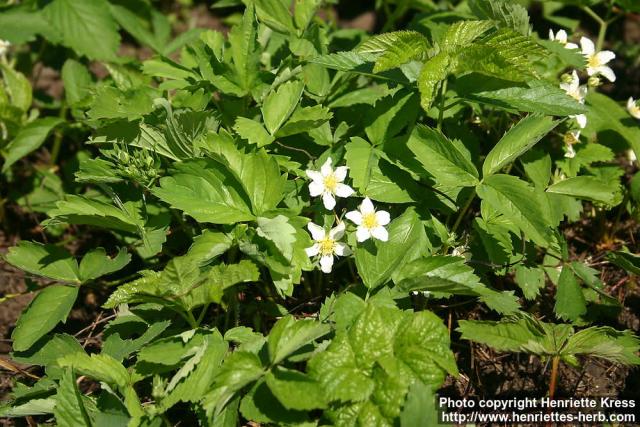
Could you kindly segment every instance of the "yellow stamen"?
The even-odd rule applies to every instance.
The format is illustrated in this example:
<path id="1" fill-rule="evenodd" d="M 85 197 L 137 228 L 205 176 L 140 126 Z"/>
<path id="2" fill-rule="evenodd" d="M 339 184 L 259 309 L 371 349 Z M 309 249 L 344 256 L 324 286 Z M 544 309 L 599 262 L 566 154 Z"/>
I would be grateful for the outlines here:
<path id="1" fill-rule="evenodd" d="M 377 227 L 378 226 L 378 222 L 375 213 L 368 213 L 363 215 L 362 220 L 362 224 L 365 228 L 372 229 Z"/>
<path id="2" fill-rule="evenodd" d="M 337 188 L 338 181 L 333 173 L 330 174 L 324 178 L 324 185 L 329 191 L 334 192 L 335 192 L 336 186 Z"/>
<path id="3" fill-rule="evenodd" d="M 333 255 L 336 244 L 335 240 L 332 239 L 328 237 L 325 237 L 325 238 L 319 241 L 318 240 L 319 247 L 319 251 L 321 255 Z"/>
<path id="4" fill-rule="evenodd" d="M 601 66 L 602 65 L 600 61 L 597 56 L 596 54 L 592 55 L 588 58 L 588 67 L 591 68 L 596 68 Z"/>

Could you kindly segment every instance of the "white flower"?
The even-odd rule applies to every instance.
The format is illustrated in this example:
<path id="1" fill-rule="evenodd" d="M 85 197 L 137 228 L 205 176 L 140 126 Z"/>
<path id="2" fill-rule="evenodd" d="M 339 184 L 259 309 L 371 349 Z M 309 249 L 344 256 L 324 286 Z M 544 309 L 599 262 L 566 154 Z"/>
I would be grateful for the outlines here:
<path id="1" fill-rule="evenodd" d="M 628 149 L 626 152 L 628 160 L 629 160 L 630 164 L 632 164 L 637 161 L 637 157 L 634 150 L 632 149 Z"/>
<path id="2" fill-rule="evenodd" d="M 575 150 L 572 145 L 578 143 L 580 138 L 581 132 L 579 131 L 572 131 L 565 134 L 564 138 L 565 146 L 565 151 L 564 158 L 575 158 L 576 154 Z"/>
<path id="3" fill-rule="evenodd" d="M 580 48 L 576 44 L 567 42 L 568 36 L 565 30 L 562 29 L 558 31 L 554 36 L 554 34 L 553 30 L 549 29 L 549 40 L 553 41 L 558 42 L 568 49 L 576 49 Z"/>
<path id="4" fill-rule="evenodd" d="M 584 104 L 588 89 L 585 85 L 580 86 L 580 80 L 576 71 L 574 70 L 571 75 L 571 80 L 568 82 L 560 84 L 560 88 L 564 90 L 568 95 L 572 97 L 581 104 Z M 572 118 L 576 119 L 577 122 L 580 128 L 586 127 L 587 121 L 587 116 L 583 114 L 569 116 Z"/>
<path id="5" fill-rule="evenodd" d="M 627 104 L 627 109 L 630 114 L 636 119 L 640 119 L 640 108 L 637 104 L 633 97 L 629 97 Z"/>
<path id="6" fill-rule="evenodd" d="M 345 198 L 350 196 L 355 192 L 351 187 L 342 183 L 346 177 L 348 169 L 346 166 L 337 167 L 334 171 L 332 167 L 332 159 L 329 157 L 323 165 L 320 171 L 307 170 L 306 174 L 312 181 L 309 186 L 310 196 L 315 197 L 322 195 L 323 203 L 326 209 L 331 210 L 336 206 L 335 196 Z"/>
<path id="7" fill-rule="evenodd" d="M 307 227 L 311 235 L 315 242 L 311 247 L 305 249 L 308 256 L 313 257 L 320 255 L 320 262 L 321 270 L 325 273 L 330 273 L 332 269 L 334 260 L 334 256 L 347 256 L 351 254 L 351 251 L 347 244 L 338 241 L 344 235 L 345 227 L 344 222 L 340 222 L 327 233 L 320 225 L 309 223 Z"/>
<path id="8" fill-rule="evenodd" d="M 359 210 L 348 212 L 346 217 L 357 225 L 356 237 L 358 242 L 363 242 L 367 240 L 371 237 L 384 241 L 388 241 L 388 233 L 384 226 L 390 222 L 390 216 L 388 212 L 384 211 L 376 211 L 370 199 L 369 198 L 365 198 L 359 208 Z"/>
<path id="9" fill-rule="evenodd" d="M 582 49 L 582 53 L 587 60 L 587 71 L 590 76 L 597 75 L 601 75 L 608 79 L 609 81 L 614 82 L 616 77 L 612 69 L 608 66 L 606 64 L 616 57 L 615 53 L 611 51 L 604 51 L 596 52 L 594 43 L 589 39 L 583 36 L 580 41 Z"/>
<path id="10" fill-rule="evenodd" d="M 11 43 L 5 40 L 0 39 L 0 57 L 4 56 L 8 50 L 8 49 L 11 45 Z"/>

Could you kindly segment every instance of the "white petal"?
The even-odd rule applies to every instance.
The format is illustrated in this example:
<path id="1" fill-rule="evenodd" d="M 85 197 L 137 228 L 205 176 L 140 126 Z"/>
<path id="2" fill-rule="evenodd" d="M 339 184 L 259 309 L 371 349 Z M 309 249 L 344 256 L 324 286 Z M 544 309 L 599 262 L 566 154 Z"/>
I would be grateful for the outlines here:
<path id="1" fill-rule="evenodd" d="M 568 36 L 565 30 L 561 29 L 556 34 L 556 41 L 558 41 L 562 43 L 563 44 L 565 44 L 567 41 Z"/>
<path id="2" fill-rule="evenodd" d="M 390 215 L 388 212 L 384 211 L 377 211 L 375 215 L 376 215 L 376 219 L 379 225 L 383 226 L 387 225 L 390 221 Z"/>
<path id="3" fill-rule="evenodd" d="M 345 184 L 337 184 L 335 190 L 335 195 L 339 197 L 345 198 L 349 197 L 354 194 L 355 191 L 349 186 Z"/>
<path id="4" fill-rule="evenodd" d="M 322 166 L 320 171 L 323 177 L 325 177 L 329 175 L 333 172 L 332 165 L 332 161 L 331 157 L 328 157 L 324 164 Z"/>
<path id="5" fill-rule="evenodd" d="M 318 171 L 310 170 L 306 170 L 305 172 L 308 178 L 309 178 L 314 181 L 322 182 L 323 181 L 323 177 L 321 173 Z"/>
<path id="6" fill-rule="evenodd" d="M 627 102 L 627 109 L 630 110 L 634 108 L 636 106 L 635 101 L 633 97 L 629 97 L 628 101 Z"/>
<path id="7" fill-rule="evenodd" d="M 313 239 L 317 241 L 324 239 L 326 235 L 325 230 L 320 226 L 312 222 L 308 223 L 307 227 Z"/>
<path id="8" fill-rule="evenodd" d="M 371 237 L 371 234 L 369 229 L 361 226 L 359 226 L 356 231 L 356 237 L 358 242 L 363 242 L 367 240 Z"/>
<path id="9" fill-rule="evenodd" d="M 582 48 L 582 53 L 585 55 L 590 55 L 594 54 L 595 50 L 595 46 L 593 42 L 589 39 L 583 36 L 580 40 L 580 44 Z"/>
<path id="10" fill-rule="evenodd" d="M 574 158 L 576 155 L 576 153 L 572 145 L 568 145 L 567 147 L 566 145 L 566 151 L 564 155 L 565 158 Z"/>
<path id="11" fill-rule="evenodd" d="M 309 192 L 311 197 L 316 197 L 321 195 L 324 191 L 324 184 L 320 182 L 314 181 L 312 181 L 309 185 Z"/>
<path id="12" fill-rule="evenodd" d="M 357 225 L 360 225 L 362 222 L 362 214 L 358 211 L 350 211 L 344 216 L 348 219 Z"/>
<path id="13" fill-rule="evenodd" d="M 337 227 L 332 228 L 329 233 L 329 237 L 334 240 L 339 240 L 344 234 L 345 229 L 345 225 L 344 222 L 340 222 L 335 226 Z"/>
<path id="14" fill-rule="evenodd" d="M 596 72 L 600 74 L 606 78 L 611 82 L 615 82 L 616 78 L 615 74 L 611 68 L 607 66 L 596 67 Z"/>
<path id="15" fill-rule="evenodd" d="M 552 29 L 549 29 L 549 37 L 548 35 L 549 40 L 554 41 L 555 41 L 555 38 L 554 33 Z"/>
<path id="16" fill-rule="evenodd" d="M 388 234 L 387 230 L 383 227 L 379 226 L 371 230 L 371 235 L 375 238 L 384 242 L 388 241 Z"/>
<path id="17" fill-rule="evenodd" d="M 319 252 L 319 243 L 318 245 L 317 243 L 312 246 L 307 248 L 305 248 L 305 253 L 306 251 L 307 256 L 312 257 L 316 256 Z"/>
<path id="18" fill-rule="evenodd" d="M 576 116 L 575 117 L 577 122 L 580 128 L 583 129 L 586 127 L 587 123 L 587 117 L 585 114 L 581 114 Z"/>
<path id="19" fill-rule="evenodd" d="M 616 57 L 615 53 L 611 51 L 601 51 L 596 54 L 596 57 L 599 63 L 603 65 L 606 64 L 612 60 Z"/>
<path id="20" fill-rule="evenodd" d="M 577 44 L 569 42 L 565 44 L 565 48 L 568 49 L 574 50 L 575 49 L 579 49 L 579 46 Z"/>
<path id="21" fill-rule="evenodd" d="M 335 249 L 334 251 L 336 255 L 341 256 L 347 256 L 351 255 L 352 252 L 348 245 L 342 242 L 338 242 L 339 243 L 336 243 Z"/>
<path id="22" fill-rule="evenodd" d="M 580 102 L 584 103 L 584 99 L 586 96 L 588 92 L 588 90 L 587 86 L 581 86 L 580 88 L 579 86 L 578 92 L 580 100 Z"/>
<path id="23" fill-rule="evenodd" d="M 330 273 L 332 270 L 332 268 L 334 260 L 332 255 L 325 255 L 320 258 L 320 260 L 321 270 L 325 273 Z"/>
<path id="24" fill-rule="evenodd" d="M 367 197 L 363 200 L 363 201 L 360 206 L 360 212 L 363 214 L 370 214 L 375 212 L 375 209 L 373 204 L 371 200 Z"/>
<path id="25" fill-rule="evenodd" d="M 331 193 L 329 192 L 325 192 L 322 196 L 324 207 L 329 210 L 331 210 L 335 207 L 336 203 L 335 199 Z"/>
<path id="26" fill-rule="evenodd" d="M 334 174 L 335 177 L 338 182 L 342 182 L 346 178 L 348 170 L 348 167 L 344 166 L 340 166 L 335 169 Z"/>

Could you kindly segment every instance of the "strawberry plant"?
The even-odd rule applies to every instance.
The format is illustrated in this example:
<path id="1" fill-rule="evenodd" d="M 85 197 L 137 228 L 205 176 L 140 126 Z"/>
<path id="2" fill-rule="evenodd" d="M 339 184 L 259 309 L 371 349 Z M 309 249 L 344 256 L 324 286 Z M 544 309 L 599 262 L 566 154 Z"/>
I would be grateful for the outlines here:
<path id="1" fill-rule="evenodd" d="M 193 28 L 172 37 L 171 21 L 150 2 L 57 0 L 1 6 L 0 42 L 0 137 L 5 182 L 17 182 L 21 169 L 34 168 L 39 185 L 18 197 L 25 209 L 39 215 L 43 239 L 22 239 L 2 257 L 31 278 L 33 297 L 12 331 L 12 357 L 1 365 L 17 373 L 10 398 L 0 409 L 1 416 L 74 426 L 239 425 L 249 422 L 268 425 L 432 425 L 436 417 L 435 398 L 446 380 L 461 375 L 460 348 L 473 341 L 502 352 L 523 352 L 552 361 L 548 393 L 555 396 L 561 362 L 577 367 L 588 356 L 623 365 L 638 365 L 640 343 L 632 331 L 613 328 L 603 311 L 618 313 L 623 305 L 600 275 L 602 264 L 632 278 L 640 272 L 635 241 L 620 241 L 620 221 L 637 219 L 639 197 L 636 153 L 640 152 L 639 103 L 609 95 L 620 79 L 612 65 L 616 54 L 605 48 L 608 28 L 623 14 L 639 11 L 633 2 L 565 2 L 599 27 L 597 41 L 554 27 L 550 33 L 534 27 L 525 6 L 504 0 L 468 0 L 460 2 L 376 2 L 385 27 L 376 34 L 340 27 L 332 15 L 337 2 L 317 0 L 221 1 L 229 31 Z M 49 103 L 34 98 L 24 64 L 34 46 L 63 52 L 59 66 L 65 96 Z M 602 263 L 577 255 L 571 230 L 588 220 L 602 225 L 598 243 L 608 258 Z M 75 330 L 67 320 L 89 291 L 100 298 L 100 318 Z M 143 60 L 117 54 L 123 38 L 153 52 Z M 453 320 L 451 308 L 468 304 L 480 307 L 474 316 Z M 51 150 L 46 168 L 27 157 L 44 145 Z M 543 7 L 545 19 L 571 28 L 570 19 L 554 15 L 557 9 Z M 87 331 L 100 334 L 95 342 L 78 339 Z"/>

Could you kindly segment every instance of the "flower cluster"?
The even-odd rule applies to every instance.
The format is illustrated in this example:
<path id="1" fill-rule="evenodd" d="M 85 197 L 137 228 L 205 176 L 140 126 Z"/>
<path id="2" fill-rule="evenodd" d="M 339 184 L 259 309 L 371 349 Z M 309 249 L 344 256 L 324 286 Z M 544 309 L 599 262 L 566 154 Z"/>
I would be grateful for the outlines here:
<path id="1" fill-rule="evenodd" d="M 321 196 L 325 209 L 332 210 L 336 204 L 336 197 L 345 198 L 352 196 L 355 192 L 351 187 L 343 183 L 347 176 L 348 169 L 345 165 L 332 169 L 332 159 L 328 158 L 319 171 L 307 170 L 306 174 L 311 180 L 309 186 L 310 196 L 315 197 Z M 308 223 L 308 229 L 314 241 L 313 245 L 305 250 L 308 256 L 312 258 L 319 257 L 321 270 L 326 273 L 331 273 L 335 256 L 347 256 L 351 254 L 351 250 L 346 243 L 340 241 L 345 232 L 345 223 L 340 220 L 335 227 L 327 231 L 322 226 L 312 223 Z M 356 225 L 356 238 L 357 242 L 363 242 L 371 238 L 386 242 L 388 238 L 388 233 L 385 227 L 390 221 L 390 215 L 387 211 L 376 210 L 371 200 L 366 196 L 357 210 L 348 212 L 345 216 Z"/>
<path id="2" fill-rule="evenodd" d="M 588 85 L 594 87 L 598 86 L 600 82 L 599 76 L 602 76 L 614 83 L 616 79 L 615 73 L 607 64 L 616 57 L 614 52 L 605 50 L 601 51 L 597 51 L 593 41 L 585 37 L 580 38 L 580 47 L 573 43 L 568 43 L 568 36 L 565 30 L 559 30 L 555 35 L 552 29 L 549 33 L 549 39 L 562 44 L 568 49 L 581 49 L 581 53 L 585 57 L 587 64 L 586 70 L 589 77 Z M 576 70 L 573 70 L 571 74 L 565 75 L 560 86 L 568 95 L 572 97 L 581 104 L 584 104 L 588 91 L 588 86 L 580 84 L 580 79 Z M 567 133 L 564 138 L 565 146 L 565 157 L 572 158 L 576 155 L 573 145 L 579 141 L 581 130 L 574 130 Z M 584 114 L 569 116 L 574 119 L 580 129 L 584 129 L 587 124 L 587 116 Z M 640 108 L 637 108 L 633 99 L 630 99 L 628 105 L 629 112 L 636 117 L 640 118 Z M 637 116 L 631 111 L 634 106 Z"/>

